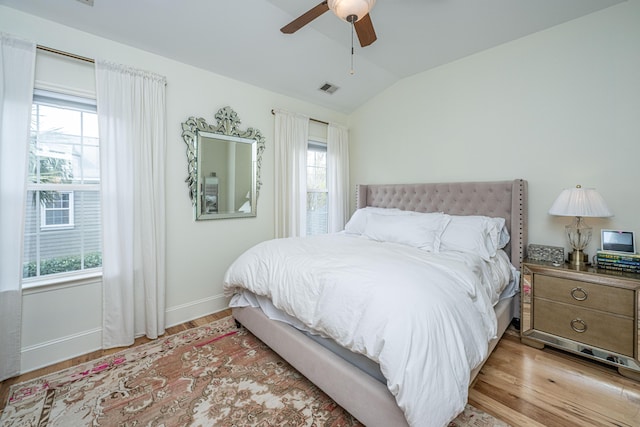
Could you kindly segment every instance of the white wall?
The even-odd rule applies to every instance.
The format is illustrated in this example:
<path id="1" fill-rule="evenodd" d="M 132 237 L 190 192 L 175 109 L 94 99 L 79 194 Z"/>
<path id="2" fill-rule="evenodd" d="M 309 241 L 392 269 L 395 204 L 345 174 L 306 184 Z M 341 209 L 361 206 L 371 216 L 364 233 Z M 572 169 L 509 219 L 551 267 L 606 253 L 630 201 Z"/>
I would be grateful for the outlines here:
<path id="1" fill-rule="evenodd" d="M 170 326 L 226 308 L 227 301 L 222 295 L 222 279 L 228 265 L 250 245 L 274 237 L 274 149 L 273 144 L 274 122 L 270 109 L 277 108 L 302 113 L 323 120 L 346 124 L 347 117 L 343 114 L 274 93 L 146 52 L 7 8 L 0 5 L 0 31 L 34 41 L 39 44 L 91 58 L 101 58 L 167 76 L 167 172 L 166 176 L 167 224 L 167 321 Z M 216 110 L 227 105 L 231 106 L 241 118 L 243 128 L 250 126 L 261 130 L 266 139 L 266 149 L 263 156 L 262 185 L 255 218 L 205 221 L 195 222 L 185 180 L 187 173 L 186 146 L 181 138 L 181 124 L 190 116 L 204 117 L 213 124 Z M 26 292 L 23 302 L 23 372 L 99 348 L 102 306 L 100 283 L 90 282 L 61 289 L 50 288 Z"/>
<path id="2" fill-rule="evenodd" d="M 350 117 L 351 139 L 351 183 L 467 181 L 523 178 L 529 181 L 529 242 L 567 247 L 563 228 L 571 219 L 548 216 L 547 211 L 562 189 L 578 185 L 597 188 L 615 215 L 612 219 L 588 219 L 596 234 L 587 251 L 592 256 L 600 242 L 600 228 L 620 228 L 640 232 L 640 172 L 638 167 L 640 158 L 640 0 L 631 0 L 622 4 L 402 80 L 360 108 Z"/>

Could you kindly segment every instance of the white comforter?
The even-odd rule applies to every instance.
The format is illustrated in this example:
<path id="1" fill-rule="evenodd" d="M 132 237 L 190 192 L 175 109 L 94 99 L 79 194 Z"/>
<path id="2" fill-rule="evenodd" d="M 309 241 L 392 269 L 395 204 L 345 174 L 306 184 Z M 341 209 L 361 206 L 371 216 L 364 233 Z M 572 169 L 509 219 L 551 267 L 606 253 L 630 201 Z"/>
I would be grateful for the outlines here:
<path id="1" fill-rule="evenodd" d="M 275 306 L 298 319 L 311 330 L 328 337 L 354 352 L 361 353 L 379 363 L 388 386 L 411 426 L 444 426 L 462 411 L 467 400 L 470 373 L 487 355 L 488 341 L 496 335 L 497 323 L 492 306 L 496 290 L 486 280 L 495 275 L 488 264 L 475 255 L 456 252 L 432 253 L 399 244 L 377 242 L 344 234 L 271 240 L 257 245 L 240 256 L 229 268 L 224 279 L 225 295 L 230 296 L 244 289 L 271 299 Z"/>

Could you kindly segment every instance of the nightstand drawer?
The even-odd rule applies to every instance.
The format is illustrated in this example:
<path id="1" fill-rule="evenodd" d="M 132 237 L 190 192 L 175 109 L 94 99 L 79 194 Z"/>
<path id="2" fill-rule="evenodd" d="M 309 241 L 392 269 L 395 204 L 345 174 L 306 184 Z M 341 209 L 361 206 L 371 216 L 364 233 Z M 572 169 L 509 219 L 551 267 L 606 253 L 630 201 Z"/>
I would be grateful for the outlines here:
<path id="1" fill-rule="evenodd" d="M 612 313 L 633 317 L 635 308 L 634 305 L 634 290 L 596 284 L 575 280 L 561 278 L 545 275 L 536 275 L 534 297 L 539 297 L 587 308 L 591 308 Z"/>
<path id="2" fill-rule="evenodd" d="M 534 323 L 533 327 L 537 330 L 583 343 L 606 350 L 633 357 L 634 353 L 634 318 L 628 318 L 580 307 L 570 304 L 564 304 L 535 298 L 533 306 L 534 310 Z"/>

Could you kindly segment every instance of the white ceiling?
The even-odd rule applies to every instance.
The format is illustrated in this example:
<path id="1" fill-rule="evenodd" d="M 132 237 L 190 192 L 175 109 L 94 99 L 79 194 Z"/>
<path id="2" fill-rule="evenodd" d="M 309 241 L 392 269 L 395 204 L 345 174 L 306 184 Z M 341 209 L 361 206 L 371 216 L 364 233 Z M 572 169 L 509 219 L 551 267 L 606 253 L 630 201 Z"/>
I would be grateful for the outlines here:
<path id="1" fill-rule="evenodd" d="M 293 35 L 283 35 L 278 29 L 320 2 L 315 0 L 94 0 L 94 7 L 83 4 L 86 0 L 0 0 L 1 4 L 50 20 L 243 81 L 264 88 L 346 113 L 351 112 L 381 91 L 403 78 L 619 3 L 625 0 L 378 0 L 370 14 L 378 37 L 373 45 L 362 49 L 356 42 L 354 75 L 349 75 L 351 27 L 329 11 Z M 341 88 L 330 96 L 317 89 L 327 81 Z"/>

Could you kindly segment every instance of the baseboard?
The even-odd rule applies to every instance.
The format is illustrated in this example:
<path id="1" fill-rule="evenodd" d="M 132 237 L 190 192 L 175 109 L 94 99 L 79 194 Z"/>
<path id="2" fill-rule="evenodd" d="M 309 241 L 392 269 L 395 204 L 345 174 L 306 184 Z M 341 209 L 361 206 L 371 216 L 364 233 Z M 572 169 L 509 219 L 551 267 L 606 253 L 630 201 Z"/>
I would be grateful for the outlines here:
<path id="1" fill-rule="evenodd" d="M 221 294 L 211 296 L 184 304 L 168 308 L 165 315 L 165 323 L 167 327 L 173 326 L 195 319 L 214 313 L 221 311 L 228 308 L 229 299 Z"/>
<path id="2" fill-rule="evenodd" d="M 90 330 L 44 342 L 22 348 L 21 353 L 21 374 L 25 373 L 95 351 L 101 349 L 102 328 L 95 328 Z"/>

